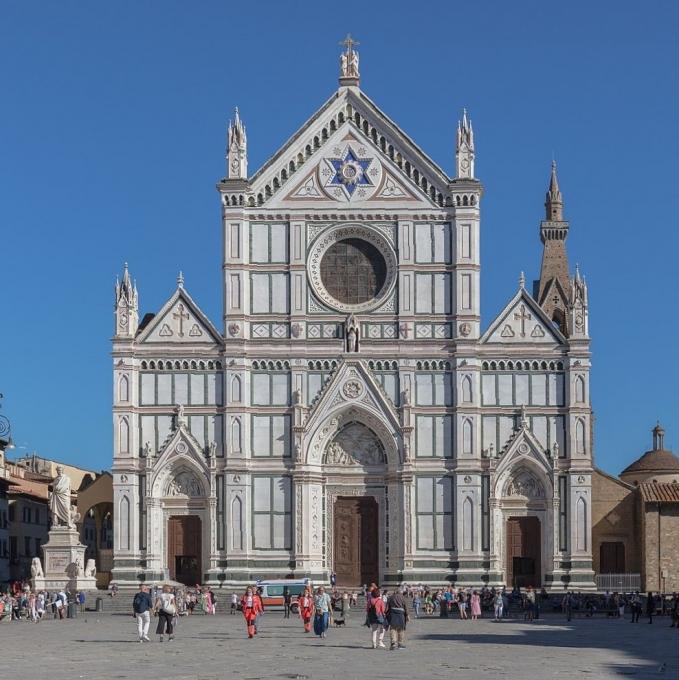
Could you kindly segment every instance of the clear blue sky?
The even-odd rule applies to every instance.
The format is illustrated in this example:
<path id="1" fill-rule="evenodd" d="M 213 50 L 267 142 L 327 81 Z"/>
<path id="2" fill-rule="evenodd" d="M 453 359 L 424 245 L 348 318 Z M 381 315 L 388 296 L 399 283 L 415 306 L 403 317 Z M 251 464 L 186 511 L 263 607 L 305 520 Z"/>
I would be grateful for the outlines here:
<path id="1" fill-rule="evenodd" d="M 594 360 L 592 394 L 596 417 L 596 462 L 616 473 L 650 446 L 650 429 L 658 417 L 666 425 L 668 444 L 679 442 L 679 363 L 673 359 L 678 329 L 676 296 L 678 115 L 679 3 L 671 1 L 469 2 L 374 2 L 343 6 L 314 2 L 73 2 L 3 0 L 0 5 L 0 62 L 3 68 L 0 113 L 0 217 L 3 283 L 0 388 L 20 454 L 33 451 L 93 468 L 108 468 L 111 458 L 111 340 L 114 278 L 127 260 L 138 282 L 142 311 L 156 311 L 173 291 L 178 269 L 184 269 L 187 288 L 216 324 L 220 323 L 219 203 L 214 184 L 224 173 L 225 129 L 233 107 L 239 105 L 247 126 L 252 173 L 335 90 L 340 39 L 349 31 L 360 41 L 362 88 L 446 170 L 452 172 L 456 118 L 465 106 L 473 117 L 477 146 L 477 174 L 485 185 L 482 218 L 482 314 L 485 327 L 515 291 L 520 269 L 531 279 L 538 275 L 541 254 L 538 232 L 552 154 L 556 156 L 571 229 L 568 245 L 572 268 L 578 261 L 589 282 Z"/>

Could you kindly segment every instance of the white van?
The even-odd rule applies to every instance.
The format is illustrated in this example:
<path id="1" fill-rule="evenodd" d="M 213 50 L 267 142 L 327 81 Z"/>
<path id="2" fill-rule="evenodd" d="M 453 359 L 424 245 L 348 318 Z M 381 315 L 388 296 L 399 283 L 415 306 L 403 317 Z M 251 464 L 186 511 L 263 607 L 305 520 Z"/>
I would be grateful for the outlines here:
<path id="1" fill-rule="evenodd" d="M 314 588 L 311 579 L 275 579 L 273 580 L 262 580 L 256 582 L 257 588 L 261 589 L 261 596 L 265 609 L 269 607 L 282 607 L 284 604 L 284 597 L 286 590 L 291 595 L 291 609 L 294 613 L 298 613 L 298 599 L 301 595 L 306 587 Z"/>

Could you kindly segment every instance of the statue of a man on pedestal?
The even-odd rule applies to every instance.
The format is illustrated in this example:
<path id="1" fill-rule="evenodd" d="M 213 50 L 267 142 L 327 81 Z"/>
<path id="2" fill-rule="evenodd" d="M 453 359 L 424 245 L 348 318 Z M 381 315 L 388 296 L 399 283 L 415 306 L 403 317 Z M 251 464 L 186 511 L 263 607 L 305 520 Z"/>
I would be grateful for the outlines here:
<path id="1" fill-rule="evenodd" d="M 51 486 L 51 492 L 49 496 L 49 507 L 51 518 L 51 527 L 65 526 L 71 529 L 75 528 L 71 512 L 71 481 L 69 477 L 65 475 L 63 466 L 56 466 L 57 476 Z"/>

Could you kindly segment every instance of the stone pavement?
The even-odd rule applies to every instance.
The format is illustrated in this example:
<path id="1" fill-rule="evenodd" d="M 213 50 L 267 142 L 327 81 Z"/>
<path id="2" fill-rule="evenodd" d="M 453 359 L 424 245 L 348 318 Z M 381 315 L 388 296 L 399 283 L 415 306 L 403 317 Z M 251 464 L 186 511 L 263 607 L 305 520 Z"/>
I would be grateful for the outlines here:
<path id="1" fill-rule="evenodd" d="M 325 641 L 304 633 L 299 618 L 284 619 L 278 610 L 265 613 L 257 639 L 247 640 L 242 615 L 195 616 L 180 619 L 176 641 L 159 643 L 153 634 L 152 643 L 140 644 L 136 641 L 136 625 L 131 616 L 89 612 L 72 621 L 0 622 L 0 642 L 5 651 L 3 667 L 13 675 L 31 680 L 127 679 L 220 680 L 233 677 L 242 680 L 392 678 L 536 679 L 613 678 L 679 678 L 679 630 L 669 628 L 668 618 L 657 619 L 653 624 L 630 624 L 628 620 L 579 619 L 567 624 L 562 617 L 549 615 L 532 625 L 516 619 L 496 624 L 489 620 L 471 621 L 431 618 L 412 621 L 408 629 L 408 649 L 395 652 L 371 649 L 368 629 L 360 625 L 362 616 L 356 611 L 345 628 L 331 629 Z"/>

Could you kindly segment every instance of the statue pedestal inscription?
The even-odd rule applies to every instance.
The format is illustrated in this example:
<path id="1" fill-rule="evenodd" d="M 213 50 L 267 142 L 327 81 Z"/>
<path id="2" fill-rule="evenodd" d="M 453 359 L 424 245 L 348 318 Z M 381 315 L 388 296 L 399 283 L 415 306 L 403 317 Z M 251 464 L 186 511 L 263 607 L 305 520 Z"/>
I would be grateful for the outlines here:
<path id="1" fill-rule="evenodd" d="M 38 590 L 45 589 L 51 590 L 64 588 L 72 592 L 83 590 L 96 590 L 96 578 L 92 576 L 85 576 L 85 563 L 84 556 L 86 547 L 80 543 L 78 531 L 68 527 L 53 527 L 49 532 L 48 542 L 42 548 L 44 556 L 44 574 L 33 576 L 33 588 Z"/>

